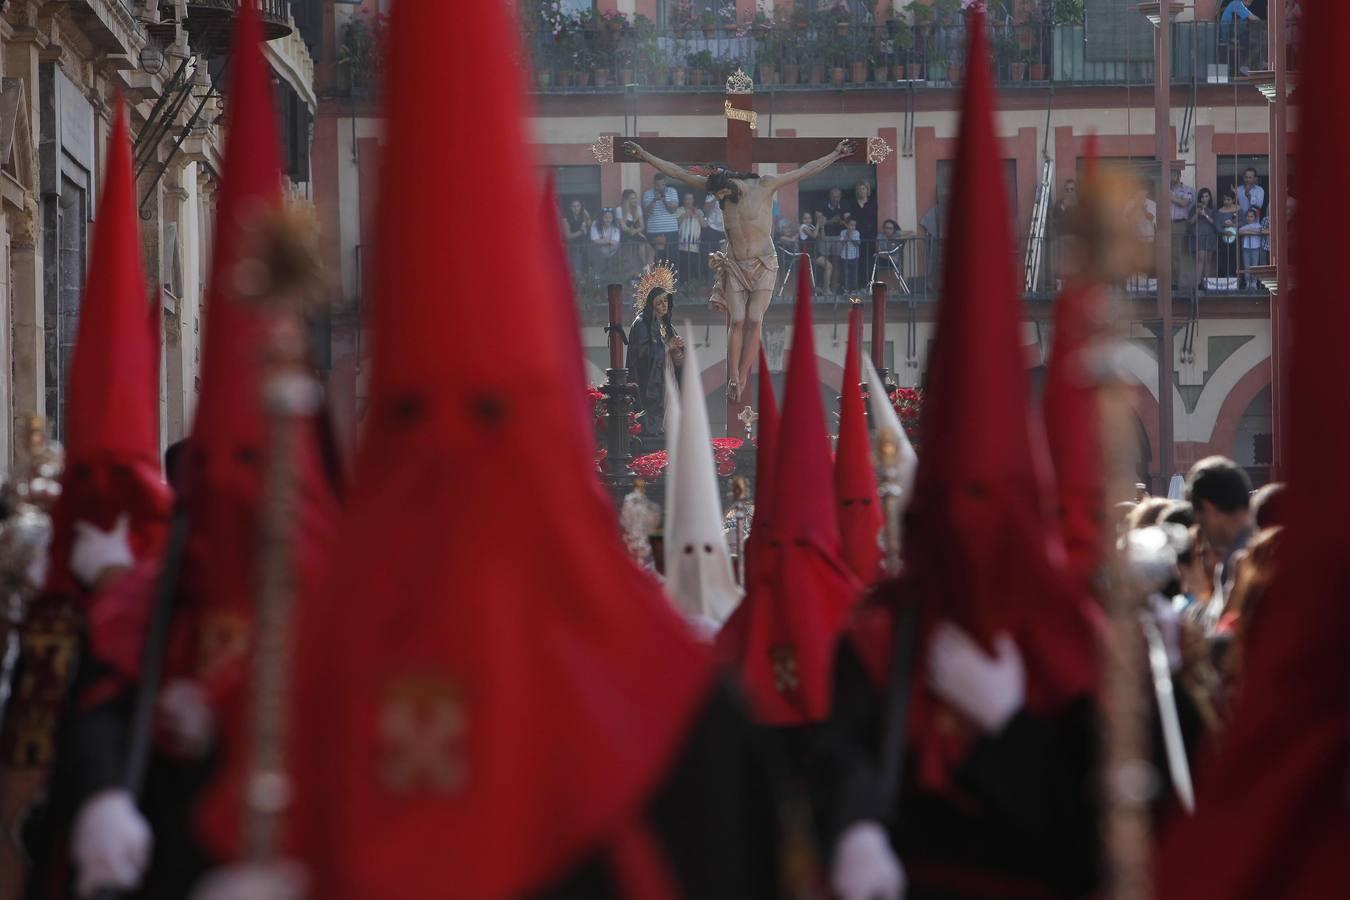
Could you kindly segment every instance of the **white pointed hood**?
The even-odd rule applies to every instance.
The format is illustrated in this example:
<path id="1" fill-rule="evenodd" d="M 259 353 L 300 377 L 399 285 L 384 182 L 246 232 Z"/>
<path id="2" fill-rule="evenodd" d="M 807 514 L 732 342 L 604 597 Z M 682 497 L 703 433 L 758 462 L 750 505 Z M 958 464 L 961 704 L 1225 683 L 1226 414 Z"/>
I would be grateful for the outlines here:
<path id="1" fill-rule="evenodd" d="M 864 368 L 874 425 L 878 431 L 889 431 L 894 435 L 900 449 L 901 490 L 900 511 L 902 516 L 911 498 L 918 461 L 917 455 L 887 394 L 883 383 L 869 355 L 864 352 L 863 357 Z"/>
<path id="2" fill-rule="evenodd" d="M 1168 500 L 1185 500 L 1185 480 L 1183 476 L 1179 474 L 1174 474 L 1170 480 L 1167 495 Z"/>
<path id="3" fill-rule="evenodd" d="M 665 389 L 664 416 L 665 439 L 667 458 L 667 474 L 662 533 L 663 537 L 663 572 L 669 573 L 674 559 L 669 538 L 673 531 L 674 514 L 676 503 L 676 492 L 672 489 L 677 452 L 677 444 L 680 427 L 680 392 L 674 374 L 674 364 L 668 354 L 663 369 Z"/>
<path id="4" fill-rule="evenodd" d="M 724 531 L 706 405 L 701 386 L 701 374 L 694 346 L 686 346 L 678 430 L 670 455 L 670 475 L 667 482 L 667 510 L 673 509 L 670 528 L 665 537 L 666 567 L 666 590 L 677 609 L 691 620 L 706 619 L 721 626 L 741 599 L 741 589 L 736 585 Z"/>

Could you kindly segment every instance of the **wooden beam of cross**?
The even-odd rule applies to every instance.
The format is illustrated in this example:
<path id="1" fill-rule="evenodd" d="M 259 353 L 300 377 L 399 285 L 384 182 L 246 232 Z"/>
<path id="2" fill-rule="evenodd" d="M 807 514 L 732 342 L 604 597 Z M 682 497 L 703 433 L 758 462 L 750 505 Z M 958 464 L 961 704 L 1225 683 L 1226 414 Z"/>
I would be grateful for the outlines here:
<path id="1" fill-rule="evenodd" d="M 754 107 L 754 84 L 750 77 L 739 69 L 726 81 L 726 94 L 723 108 L 728 131 L 725 138 L 641 137 L 641 144 L 648 152 L 663 159 L 688 165 L 721 164 L 734 171 L 751 172 L 756 163 L 797 165 L 826 156 L 835 149 L 844 137 L 780 138 L 758 136 L 758 119 Z M 846 138 L 853 142 L 854 152 L 841 160 L 856 164 L 880 165 L 893 151 L 886 141 L 878 137 Z M 616 135 L 601 135 L 591 147 L 596 160 L 603 163 L 642 162 L 623 147 L 626 141 L 635 139 Z M 729 435 L 735 416 L 735 403 L 728 394 L 726 413 L 726 430 Z M 728 380 L 734 368 L 728 359 L 727 374 Z"/>

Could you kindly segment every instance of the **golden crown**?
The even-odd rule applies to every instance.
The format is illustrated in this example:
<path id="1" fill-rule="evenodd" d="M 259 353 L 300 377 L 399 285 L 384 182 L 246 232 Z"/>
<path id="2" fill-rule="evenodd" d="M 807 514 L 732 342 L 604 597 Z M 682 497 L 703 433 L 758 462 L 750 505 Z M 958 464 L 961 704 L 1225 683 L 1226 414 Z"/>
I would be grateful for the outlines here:
<path id="1" fill-rule="evenodd" d="M 640 315 L 645 307 L 648 297 L 654 288 L 660 288 L 663 292 L 671 294 L 675 293 L 677 285 L 676 272 L 669 263 L 663 262 L 647 266 L 642 273 L 638 280 L 634 295 L 634 305 L 635 313 Z"/>
<path id="2" fill-rule="evenodd" d="M 752 94 L 754 90 L 754 82 L 739 66 L 726 81 L 726 93 L 735 95 Z"/>

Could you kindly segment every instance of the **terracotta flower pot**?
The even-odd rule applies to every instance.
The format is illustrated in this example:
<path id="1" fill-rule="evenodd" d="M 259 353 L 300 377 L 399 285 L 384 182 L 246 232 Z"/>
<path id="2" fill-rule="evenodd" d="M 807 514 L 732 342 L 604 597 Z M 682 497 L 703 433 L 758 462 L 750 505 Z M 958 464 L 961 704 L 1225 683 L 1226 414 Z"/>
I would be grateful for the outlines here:
<path id="1" fill-rule="evenodd" d="M 572 73 L 565 70 L 560 70 L 557 74 L 557 84 L 563 87 L 572 86 Z"/>
<path id="2" fill-rule="evenodd" d="M 867 78 L 867 71 L 868 67 L 866 62 L 855 62 L 851 63 L 850 69 L 851 81 L 856 84 L 866 83 Z"/>
<path id="3" fill-rule="evenodd" d="M 1020 82 L 1026 79 L 1026 63 L 1014 62 L 1009 64 L 1009 81 Z"/>
<path id="4" fill-rule="evenodd" d="M 710 40 L 715 38 L 717 34 L 717 29 L 714 27 L 704 27 L 702 31 L 704 38 Z"/>
<path id="5" fill-rule="evenodd" d="M 1047 66 L 1043 63 L 1031 63 L 1029 66 L 1029 76 L 1032 81 L 1043 81 L 1047 80 Z"/>
<path id="6" fill-rule="evenodd" d="M 595 86 L 600 87 L 607 86 L 609 82 L 609 72 L 605 69 L 595 69 L 593 75 L 593 82 Z"/>
<path id="7" fill-rule="evenodd" d="M 690 72 L 690 83 L 694 86 L 701 86 L 705 84 L 707 76 L 707 73 L 701 69 L 692 69 Z"/>
<path id="8" fill-rule="evenodd" d="M 800 70 L 798 64 L 782 64 L 782 84 L 797 84 L 800 80 Z"/>
<path id="9" fill-rule="evenodd" d="M 619 70 L 619 77 L 620 83 L 625 85 L 635 83 L 635 71 L 631 68 L 627 68 Z"/>
<path id="10" fill-rule="evenodd" d="M 947 80 L 953 84 L 959 84 L 962 79 L 962 66 L 955 64 L 949 64 L 947 72 Z"/>
<path id="11" fill-rule="evenodd" d="M 843 67 L 833 67 L 831 70 L 831 83 L 835 85 L 841 85 L 846 82 L 847 70 Z"/>
<path id="12" fill-rule="evenodd" d="M 725 23 L 723 26 L 723 30 L 727 37 L 734 37 L 739 27 L 734 23 Z"/>
<path id="13" fill-rule="evenodd" d="M 573 81 L 576 86 L 581 87 L 587 87 L 590 85 L 591 75 L 590 71 L 575 71 L 573 74 Z"/>
<path id="14" fill-rule="evenodd" d="M 874 81 L 881 83 L 888 83 L 891 79 L 891 67 L 887 66 L 876 66 L 874 69 Z"/>
<path id="15" fill-rule="evenodd" d="M 924 80 L 924 67 L 922 63 L 908 63 L 905 68 L 906 70 L 906 78 L 909 80 Z"/>
<path id="16" fill-rule="evenodd" d="M 818 85 L 823 83 L 824 79 L 824 69 L 822 64 L 813 64 L 809 71 L 808 82 L 813 85 Z"/>
<path id="17" fill-rule="evenodd" d="M 762 65 L 758 67 L 760 84 L 769 85 L 778 83 L 778 72 L 777 67 L 769 65 Z"/>
<path id="18" fill-rule="evenodd" d="M 835 30 L 837 36 L 847 36 L 849 29 L 849 23 L 844 21 L 836 22 Z"/>
<path id="19" fill-rule="evenodd" d="M 672 70 L 673 82 L 674 86 L 683 86 L 687 85 L 688 71 L 685 67 L 677 67 Z"/>

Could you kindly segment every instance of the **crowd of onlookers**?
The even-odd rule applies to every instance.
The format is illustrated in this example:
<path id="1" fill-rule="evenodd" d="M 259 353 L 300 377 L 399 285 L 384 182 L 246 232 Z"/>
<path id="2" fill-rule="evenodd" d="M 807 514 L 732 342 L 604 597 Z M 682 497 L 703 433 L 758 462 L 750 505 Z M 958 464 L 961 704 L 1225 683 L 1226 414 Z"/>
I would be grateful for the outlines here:
<path id="1" fill-rule="evenodd" d="M 1169 530 L 1178 563 L 1168 586 L 1160 591 L 1153 610 L 1167 637 L 1175 675 L 1213 726 L 1222 720 L 1235 685 L 1240 679 L 1247 646 L 1255 637 L 1253 624 L 1259 621 L 1263 599 L 1274 571 L 1274 557 L 1284 525 L 1284 486 L 1274 483 L 1254 491 L 1247 472 L 1229 458 L 1214 456 L 1195 463 L 1185 481 L 1184 499 L 1154 498 L 1141 494 L 1137 502 L 1120 504 L 1117 510 L 1118 533 L 1122 535 L 1159 525 Z"/>
<path id="2" fill-rule="evenodd" d="M 1212 189 L 1203 186 L 1198 192 L 1184 182 L 1180 168 L 1172 170 L 1167 225 L 1162 225 L 1156 205 L 1143 181 L 1124 212 L 1144 244 L 1153 244 L 1159 227 L 1171 228 L 1172 287 L 1177 290 L 1222 291 L 1259 289 L 1259 282 L 1251 270 L 1271 263 L 1270 224 L 1265 192 L 1255 168 L 1247 167 L 1239 182 L 1221 192 L 1222 203 L 1216 203 Z M 1076 183 L 1070 179 L 1056 207 L 1056 221 L 1062 221 L 1077 202 Z M 1126 286 L 1144 290 L 1149 279 L 1142 273 Z M 1286 213 L 1291 222 L 1295 203 L 1291 194 L 1286 201 Z"/>
<path id="3" fill-rule="evenodd" d="M 616 208 L 602 207 L 596 215 L 579 199 L 569 199 L 562 210 L 562 228 L 573 273 L 624 280 L 632 277 L 648 264 L 665 261 L 675 267 L 683 285 L 692 286 L 711 281 L 714 275 L 708 264 L 709 254 L 725 248 L 726 234 L 723 209 L 713 195 L 675 185 L 659 172 L 645 191 L 623 190 Z M 778 255 L 780 280 L 786 280 L 802 265 L 811 265 L 817 295 L 829 295 L 866 290 L 875 276 L 896 286 L 904 271 L 906 242 L 916 237 L 890 218 L 880 223 L 870 183 L 859 182 L 847 198 L 840 187 L 831 188 L 822 204 L 804 203 L 799 225 L 779 215 L 773 241 Z"/>

